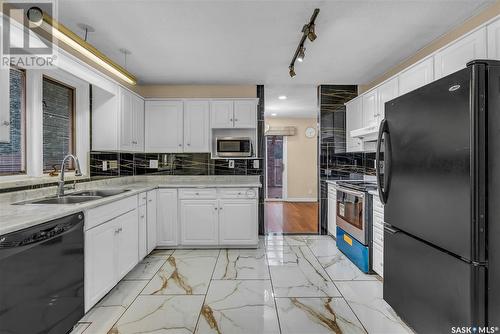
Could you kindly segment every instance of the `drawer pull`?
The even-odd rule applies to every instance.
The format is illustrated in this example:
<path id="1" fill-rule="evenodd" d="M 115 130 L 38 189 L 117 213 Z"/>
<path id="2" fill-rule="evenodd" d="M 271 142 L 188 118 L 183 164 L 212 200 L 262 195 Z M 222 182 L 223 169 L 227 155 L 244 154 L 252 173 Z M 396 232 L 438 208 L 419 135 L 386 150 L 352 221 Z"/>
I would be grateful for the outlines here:
<path id="1" fill-rule="evenodd" d="M 143 215 L 141 215 L 140 218 L 142 219 L 146 216 Z"/>
<path id="2" fill-rule="evenodd" d="M 199 195 L 199 192 L 196 192 L 195 195 Z"/>

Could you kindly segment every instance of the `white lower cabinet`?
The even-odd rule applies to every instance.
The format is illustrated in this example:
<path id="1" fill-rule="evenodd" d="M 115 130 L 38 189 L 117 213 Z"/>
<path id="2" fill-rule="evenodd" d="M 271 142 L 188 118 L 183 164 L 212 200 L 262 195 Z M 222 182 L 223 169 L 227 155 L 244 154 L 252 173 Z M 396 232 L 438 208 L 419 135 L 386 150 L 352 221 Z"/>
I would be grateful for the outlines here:
<path id="1" fill-rule="evenodd" d="M 137 210 L 134 210 L 122 216 L 117 218 L 119 225 L 119 231 L 117 235 L 118 239 L 118 255 L 117 253 L 118 261 L 118 281 L 122 279 L 139 261 L 137 249 L 138 251 L 138 214 Z"/>
<path id="2" fill-rule="evenodd" d="M 139 216 L 138 239 L 138 249 L 139 259 L 142 260 L 148 253 L 148 247 L 147 243 L 148 239 L 147 230 L 147 209 L 146 205 L 144 205 L 139 207 Z"/>
<path id="3" fill-rule="evenodd" d="M 258 214 L 257 201 L 252 199 L 219 199 L 219 243 L 226 245 L 253 245 L 258 243 Z"/>
<path id="4" fill-rule="evenodd" d="M 218 245 L 218 204 L 217 200 L 191 199 L 180 200 L 180 218 L 181 240 L 181 245 Z"/>
<path id="5" fill-rule="evenodd" d="M 159 189 L 157 195 L 157 246 L 177 246 L 178 244 L 177 229 L 178 223 L 177 204 L 178 206 L 177 189 Z"/>
<path id="6" fill-rule="evenodd" d="M 116 268 L 115 264 L 117 243 L 116 236 L 116 225 L 111 223 L 98 226 L 85 232 L 85 311 L 87 311 L 101 299 L 108 291 L 112 289 L 116 282 Z"/>
<path id="7" fill-rule="evenodd" d="M 147 252 L 148 254 L 157 247 L 157 190 L 155 189 L 147 192 L 147 208 L 146 212 L 147 224 Z"/>
<path id="8" fill-rule="evenodd" d="M 85 310 L 87 311 L 94 305 L 122 279 L 138 262 L 138 213 L 137 206 L 131 210 L 99 225 L 85 231 Z M 101 210 L 103 207 L 96 208 Z"/>

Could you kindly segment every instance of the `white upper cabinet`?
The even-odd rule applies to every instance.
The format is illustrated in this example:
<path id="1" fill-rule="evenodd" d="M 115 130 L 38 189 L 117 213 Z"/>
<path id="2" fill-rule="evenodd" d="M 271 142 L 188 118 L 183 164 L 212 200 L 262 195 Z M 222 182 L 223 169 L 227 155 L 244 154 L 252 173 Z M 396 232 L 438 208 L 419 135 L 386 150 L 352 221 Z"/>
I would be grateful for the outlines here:
<path id="1" fill-rule="evenodd" d="M 429 57 L 406 70 L 399 75 L 399 95 L 402 95 L 414 90 L 431 82 L 434 80 L 434 72 L 433 57 Z"/>
<path id="2" fill-rule="evenodd" d="M 145 151 L 155 153 L 182 152 L 183 148 L 183 101 L 146 101 L 145 120 Z"/>
<path id="3" fill-rule="evenodd" d="M 120 110 L 119 114 L 120 132 L 120 145 L 119 149 L 124 151 L 141 152 L 144 148 L 144 101 L 143 99 L 127 90 L 120 88 Z M 111 125 L 109 124 L 105 124 L 104 127 Z"/>
<path id="4" fill-rule="evenodd" d="M 241 99 L 237 100 L 215 100 L 210 102 L 210 110 L 211 128 L 217 128 L 221 129 L 228 128 L 256 128 L 257 116 L 257 102 L 253 99 Z"/>
<path id="5" fill-rule="evenodd" d="M 256 113 L 256 105 L 255 101 L 247 100 L 238 100 L 234 102 L 234 128 L 255 128 L 257 120 Z"/>
<path id="6" fill-rule="evenodd" d="M 375 125 L 377 121 L 377 105 L 378 107 L 377 98 L 377 90 L 375 89 L 362 95 L 362 105 L 363 123 L 362 127 L 366 127 L 368 126 Z"/>
<path id="7" fill-rule="evenodd" d="M 184 115 L 184 152 L 210 152 L 209 141 L 209 101 L 186 101 L 184 106 L 185 110 Z"/>
<path id="8" fill-rule="evenodd" d="M 398 83 L 398 78 L 394 78 L 381 85 L 377 88 L 377 104 L 378 104 L 376 117 L 379 124 L 385 117 L 385 103 L 397 97 L 398 97 L 399 88 Z"/>
<path id="9" fill-rule="evenodd" d="M 234 128 L 234 102 L 231 100 L 214 100 L 216 101 L 211 101 L 210 106 L 210 110 L 211 128 Z"/>
<path id="10" fill-rule="evenodd" d="M 488 53 L 488 57 L 486 58 L 491 59 L 500 60 L 500 19 L 496 19 L 498 20 L 494 21 L 487 26 Z"/>
<path id="11" fill-rule="evenodd" d="M 486 28 L 484 27 L 465 37 L 460 39 L 444 49 L 436 53 L 434 57 L 435 61 L 435 79 L 438 79 L 466 67 L 466 63 L 474 59 L 483 59 L 487 57 L 487 43 Z"/>
<path id="12" fill-rule="evenodd" d="M 350 101 L 346 106 L 346 148 L 347 152 L 358 152 L 363 150 L 363 144 L 360 138 L 351 138 L 350 131 L 363 127 L 363 121 L 362 98 L 357 98 Z"/>

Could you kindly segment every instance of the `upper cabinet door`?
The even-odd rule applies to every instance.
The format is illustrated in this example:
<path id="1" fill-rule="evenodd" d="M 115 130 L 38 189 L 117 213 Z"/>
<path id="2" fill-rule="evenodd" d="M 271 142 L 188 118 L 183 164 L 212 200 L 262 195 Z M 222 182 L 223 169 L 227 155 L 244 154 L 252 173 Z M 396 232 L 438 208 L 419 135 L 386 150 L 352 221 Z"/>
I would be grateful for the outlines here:
<path id="1" fill-rule="evenodd" d="M 232 100 L 217 100 L 215 101 L 211 101 L 210 106 L 210 112 L 211 128 L 234 128 L 234 104 Z"/>
<path id="2" fill-rule="evenodd" d="M 144 100 L 137 96 L 133 95 L 134 115 L 134 151 L 139 152 L 143 152 L 144 150 L 144 107 Z"/>
<path id="3" fill-rule="evenodd" d="M 433 58 L 429 57 L 413 66 L 399 75 L 399 95 L 402 95 L 414 90 L 431 82 L 434 80 L 434 71 Z"/>
<path id="4" fill-rule="evenodd" d="M 363 123 L 362 102 L 361 98 L 356 99 L 351 101 L 346 105 L 346 148 L 347 152 L 358 152 L 363 150 L 363 144 L 360 138 L 352 138 L 349 131 L 361 128 Z"/>
<path id="5" fill-rule="evenodd" d="M 147 101 L 145 113 L 145 127 L 147 130 L 145 134 L 145 152 L 160 153 L 183 152 L 183 101 Z"/>
<path id="6" fill-rule="evenodd" d="M 476 59 L 483 59 L 487 57 L 487 47 L 486 28 L 484 27 L 457 41 L 439 52 L 435 53 L 435 78 L 438 79 L 466 67 L 467 62 Z"/>
<path id="7" fill-rule="evenodd" d="M 385 117 L 385 103 L 397 97 L 399 92 L 398 82 L 398 78 L 395 78 L 388 81 L 381 85 L 377 88 L 378 96 L 377 101 L 378 105 L 377 110 L 377 122 L 380 123 Z"/>
<path id="8" fill-rule="evenodd" d="M 210 152 L 209 143 L 209 101 L 185 101 L 184 124 L 184 152 Z"/>
<path id="9" fill-rule="evenodd" d="M 257 120 L 257 108 L 255 101 L 243 100 L 235 100 L 234 103 L 234 128 L 255 128 Z"/>
<path id="10" fill-rule="evenodd" d="M 365 127 L 375 125 L 377 120 L 377 105 L 378 107 L 377 98 L 377 90 L 375 89 L 371 91 L 366 93 L 362 97 L 362 109 L 363 119 L 361 127 Z M 350 130 L 354 130 L 354 128 Z"/>
<path id="11" fill-rule="evenodd" d="M 488 59 L 491 59 L 500 60 L 500 19 L 499 19 L 487 25 L 487 35 L 488 43 L 487 47 L 488 51 Z"/>
<path id="12" fill-rule="evenodd" d="M 129 151 L 134 151 L 135 147 L 135 139 L 134 128 L 135 116 L 133 102 L 133 94 L 124 89 L 120 89 L 120 150 Z"/>

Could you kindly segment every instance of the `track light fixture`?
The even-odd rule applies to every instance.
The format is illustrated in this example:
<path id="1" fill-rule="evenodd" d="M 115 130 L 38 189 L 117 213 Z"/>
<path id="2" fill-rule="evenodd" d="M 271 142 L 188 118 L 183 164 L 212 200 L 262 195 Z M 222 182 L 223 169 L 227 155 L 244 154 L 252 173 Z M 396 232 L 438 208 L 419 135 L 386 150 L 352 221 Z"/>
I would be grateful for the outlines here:
<path id="1" fill-rule="evenodd" d="M 305 47 L 304 45 L 307 39 L 312 42 L 317 38 L 315 31 L 315 22 L 316 18 L 320 11 L 319 8 L 316 8 L 313 13 L 310 19 L 309 23 L 303 26 L 302 31 L 302 36 L 298 46 L 297 47 L 291 62 L 289 66 L 289 75 L 293 78 L 296 74 L 294 69 L 295 61 L 303 62 L 305 55 Z"/>

